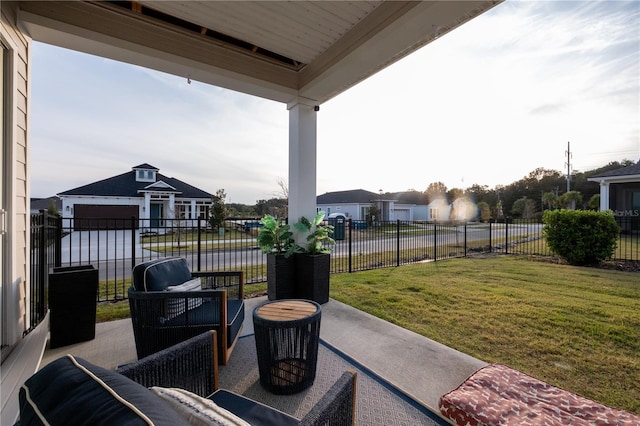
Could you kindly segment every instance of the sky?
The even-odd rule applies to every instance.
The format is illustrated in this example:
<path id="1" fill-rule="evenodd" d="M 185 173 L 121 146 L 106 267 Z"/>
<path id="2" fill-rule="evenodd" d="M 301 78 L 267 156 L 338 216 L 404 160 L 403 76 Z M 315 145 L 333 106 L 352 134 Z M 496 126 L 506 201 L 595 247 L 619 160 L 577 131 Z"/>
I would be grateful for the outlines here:
<path id="1" fill-rule="evenodd" d="M 572 172 L 591 170 L 619 160 L 640 161 L 640 1 L 530 1 L 508 0 L 324 104 L 317 115 L 318 139 L 317 194 L 361 188 L 372 192 L 423 191 L 433 182 L 443 182 L 448 189 L 484 185 L 490 189 L 515 182 L 539 167 L 566 172 L 568 161 Z M 255 97 L 131 65 L 35 42 L 32 51 L 32 103 L 30 151 L 30 196 L 45 197 L 130 171 L 133 166 L 148 162 L 163 173 L 212 193 L 224 188 L 227 203 L 255 204 L 257 200 L 279 197 L 282 192 L 278 182 L 288 178 L 288 112 L 284 104 Z"/>

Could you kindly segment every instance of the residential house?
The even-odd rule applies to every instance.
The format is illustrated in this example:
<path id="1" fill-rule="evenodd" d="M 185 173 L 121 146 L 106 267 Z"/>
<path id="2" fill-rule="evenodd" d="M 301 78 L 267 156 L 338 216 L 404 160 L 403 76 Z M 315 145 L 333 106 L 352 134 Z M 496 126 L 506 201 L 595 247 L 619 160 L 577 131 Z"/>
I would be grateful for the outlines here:
<path id="1" fill-rule="evenodd" d="M 158 168 L 145 163 L 134 167 L 128 172 L 112 177 L 59 193 L 58 195 L 62 201 L 61 212 L 63 219 L 73 219 L 73 229 L 80 230 L 90 226 L 93 220 L 102 218 L 117 219 L 140 219 L 139 228 L 151 228 L 163 226 L 163 219 L 181 219 L 194 220 L 206 217 L 208 209 L 212 204 L 212 194 L 188 184 L 178 179 L 160 174 Z M 130 222 L 124 220 L 113 222 L 113 226 L 130 227 Z"/>
<path id="2" fill-rule="evenodd" d="M 325 211 L 328 215 L 332 213 L 343 213 L 348 218 L 353 220 L 410 221 L 420 221 L 449 220 L 449 213 L 451 209 L 445 199 L 438 199 L 429 203 L 423 193 L 416 191 L 408 191 L 392 193 L 376 193 L 360 189 L 325 193 L 317 197 L 317 209 Z M 379 219 L 371 219 L 369 215 L 371 206 L 376 206 L 381 214 Z"/>
<path id="3" fill-rule="evenodd" d="M 603 211 L 609 210 L 613 211 L 614 215 L 620 217 L 640 217 L 640 160 L 636 164 L 602 173 L 588 178 L 588 181 L 597 182 L 600 184 L 600 210 Z"/>
<path id="4" fill-rule="evenodd" d="M 47 336 L 48 318 L 32 318 L 30 245 L 29 232 L 29 172 L 30 168 L 32 41 L 37 41 L 140 66 L 281 103 L 289 118 L 289 215 L 293 218 L 315 214 L 316 201 L 317 117 L 321 105 L 424 46 L 498 5 L 503 0 L 344 2 L 187 2 L 151 1 L 139 2 L 88 1 L 17 1 L 0 1 L 0 81 L 2 85 L 0 104 L 2 147 L 0 158 L 2 181 L 0 188 L 0 244 L 1 274 L 0 303 L 2 362 L 1 419 L 11 425 L 17 417 L 17 392 L 22 383 L 38 366 Z"/>
<path id="5" fill-rule="evenodd" d="M 317 196 L 317 209 L 326 212 L 327 216 L 333 213 L 342 213 L 348 218 L 354 220 L 367 220 L 369 216 L 369 212 L 371 205 L 379 199 L 379 195 L 375 193 L 361 189 L 350 190 L 330 192 Z"/>

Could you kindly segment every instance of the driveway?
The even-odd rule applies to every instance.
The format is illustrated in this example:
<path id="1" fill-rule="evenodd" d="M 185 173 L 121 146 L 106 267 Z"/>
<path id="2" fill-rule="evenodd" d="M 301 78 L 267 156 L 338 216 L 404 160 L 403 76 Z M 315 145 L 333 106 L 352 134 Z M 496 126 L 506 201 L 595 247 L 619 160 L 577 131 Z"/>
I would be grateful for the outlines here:
<path id="1" fill-rule="evenodd" d="M 130 259 L 132 252 L 132 244 L 135 244 L 135 256 L 137 259 L 154 257 L 155 253 L 142 248 L 139 243 L 139 230 L 134 231 L 135 235 L 133 237 L 134 243 L 132 243 L 132 230 L 105 230 L 101 231 L 75 231 L 62 238 L 62 264 L 89 263 L 96 263 L 100 261 Z"/>

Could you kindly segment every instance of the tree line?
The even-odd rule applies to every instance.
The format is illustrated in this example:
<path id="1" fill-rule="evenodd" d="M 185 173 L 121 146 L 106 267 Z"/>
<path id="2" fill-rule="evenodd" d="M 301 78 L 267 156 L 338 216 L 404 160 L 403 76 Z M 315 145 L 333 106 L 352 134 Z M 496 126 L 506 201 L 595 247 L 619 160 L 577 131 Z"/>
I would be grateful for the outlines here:
<path id="1" fill-rule="evenodd" d="M 443 199 L 452 206 L 457 199 L 465 198 L 475 203 L 479 209 L 480 220 L 497 219 L 503 217 L 526 218 L 540 218 L 544 210 L 563 208 L 586 210 L 597 210 L 599 206 L 599 183 L 586 181 L 589 177 L 635 164 L 635 162 L 626 159 L 619 162 L 613 161 L 602 167 L 584 172 L 577 172 L 571 175 L 567 192 L 567 176 L 560 171 L 543 168 L 537 168 L 519 180 L 507 185 L 498 185 L 492 189 L 485 185 L 474 184 L 466 188 L 447 188 L 445 184 L 439 181 L 430 183 L 424 191 L 410 190 L 400 193 L 387 193 L 383 195 L 396 197 L 400 203 L 423 205 L 428 204 L 437 198 Z M 218 190 L 214 203 L 223 204 L 228 217 L 259 217 L 268 214 L 278 217 L 287 217 L 288 192 L 284 180 L 278 182 L 280 192 L 270 199 L 257 200 L 255 206 L 236 203 L 224 204 L 223 190 Z"/>
<path id="2" fill-rule="evenodd" d="M 456 199 L 464 197 L 476 203 L 479 209 L 480 219 L 485 220 L 492 218 L 497 219 L 504 216 L 518 218 L 541 218 L 543 211 L 553 209 L 561 208 L 585 210 L 597 210 L 600 203 L 600 189 L 598 183 L 587 181 L 589 177 L 635 164 L 632 160 L 624 160 L 611 162 L 602 167 L 584 172 L 577 172 L 571 175 L 568 186 L 566 175 L 557 170 L 537 168 L 521 179 L 508 185 L 498 185 L 492 189 L 485 185 L 475 184 L 465 189 L 457 188 L 448 189 L 440 182 L 430 184 L 424 192 L 427 203 L 435 197 L 444 195 L 449 203 L 453 203 Z"/>

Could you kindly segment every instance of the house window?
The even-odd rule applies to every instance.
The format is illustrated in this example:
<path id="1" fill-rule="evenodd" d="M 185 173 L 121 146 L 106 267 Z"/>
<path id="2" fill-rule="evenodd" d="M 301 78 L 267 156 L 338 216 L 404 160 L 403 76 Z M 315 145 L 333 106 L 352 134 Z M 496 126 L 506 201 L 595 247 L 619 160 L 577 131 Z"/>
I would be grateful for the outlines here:
<path id="1" fill-rule="evenodd" d="M 430 208 L 429 213 L 432 221 L 433 220 L 438 220 L 439 214 L 439 209 L 435 208 Z"/>
<path id="2" fill-rule="evenodd" d="M 198 204 L 197 209 L 198 218 L 205 218 L 207 217 L 207 213 L 208 207 L 207 205 L 199 205 Z"/>
<path id="3" fill-rule="evenodd" d="M 190 213 L 191 207 L 190 205 L 186 205 L 176 204 L 175 207 L 175 219 L 186 219 L 190 218 Z"/>
<path id="4" fill-rule="evenodd" d="M 151 170 L 137 170 L 136 173 L 136 181 L 141 182 L 155 182 L 155 171 Z"/>
<path id="5" fill-rule="evenodd" d="M 360 220 L 368 220 L 369 218 L 370 206 L 362 206 L 361 209 Z"/>

